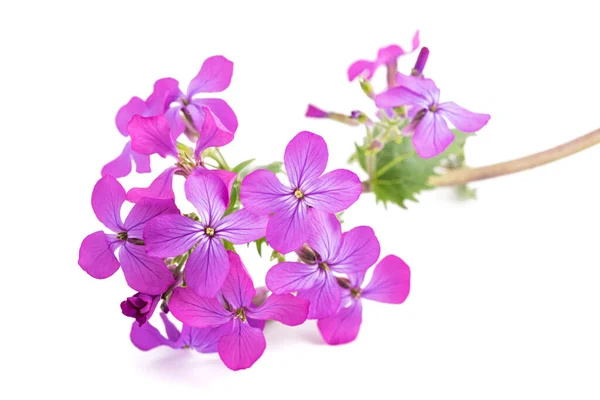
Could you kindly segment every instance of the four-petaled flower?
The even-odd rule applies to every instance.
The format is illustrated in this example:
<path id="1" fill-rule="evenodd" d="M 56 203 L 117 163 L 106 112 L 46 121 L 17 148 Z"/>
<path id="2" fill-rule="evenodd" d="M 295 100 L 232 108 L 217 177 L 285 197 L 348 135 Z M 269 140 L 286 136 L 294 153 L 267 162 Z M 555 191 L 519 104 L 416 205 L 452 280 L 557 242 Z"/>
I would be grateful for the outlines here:
<path id="1" fill-rule="evenodd" d="M 229 268 L 229 262 L 222 238 L 234 244 L 245 244 L 265 236 L 265 232 L 267 220 L 265 216 L 258 216 L 243 208 L 224 217 L 229 201 L 228 191 L 222 180 L 212 175 L 191 175 L 186 180 L 184 186 L 186 197 L 198 211 L 199 221 L 180 215 L 166 215 L 153 219 L 145 228 L 143 234 L 148 254 L 157 257 L 175 257 L 191 251 L 185 267 L 185 283 L 201 296 L 214 297 L 220 289 L 227 275 Z"/>
<path id="2" fill-rule="evenodd" d="M 308 311 L 308 301 L 289 294 L 280 295 L 274 294 L 268 297 L 265 303 L 258 307 L 253 304 L 252 300 L 256 292 L 253 283 L 240 258 L 236 253 L 229 251 L 228 256 L 230 266 L 228 275 L 222 287 L 219 298 L 212 298 L 200 297 L 192 290 L 188 288 L 178 288 L 174 290 L 169 306 L 174 316 L 185 324 L 199 328 L 214 327 L 225 329 L 227 333 L 218 340 L 218 352 L 225 365 L 232 370 L 236 370 L 248 368 L 254 364 L 263 353 L 266 347 L 266 341 L 261 328 L 252 327 L 249 323 L 249 319 L 260 320 L 275 320 L 291 326 L 302 324 L 306 319 Z"/>
<path id="3" fill-rule="evenodd" d="M 478 131 L 489 121 L 490 115 L 474 113 L 463 108 L 452 102 L 439 103 L 440 91 L 431 79 L 410 79 L 410 87 L 402 86 L 392 88 L 376 96 L 376 105 L 380 108 L 407 106 L 413 107 L 412 112 L 413 118 L 409 126 L 409 130 L 414 130 L 412 141 L 418 155 L 424 158 L 434 157 L 442 153 L 454 141 L 454 135 L 450 130 L 444 118 L 448 119 L 459 130 L 470 133 Z"/>
<path id="4" fill-rule="evenodd" d="M 324 340 L 331 345 L 344 344 L 352 341 L 357 337 L 362 320 L 362 298 L 390 304 L 402 304 L 406 299 L 410 290 L 410 269 L 404 261 L 393 255 L 388 255 L 380 261 L 374 270 L 373 275 L 369 283 L 365 288 L 361 288 L 366 273 L 350 274 L 348 279 L 338 278 L 340 285 L 343 289 L 343 296 L 340 308 L 334 315 L 318 321 L 318 327 Z"/>
<path id="5" fill-rule="evenodd" d="M 327 165 L 328 155 L 327 145 L 322 137 L 310 132 L 304 131 L 296 135 L 287 145 L 284 156 L 284 162 L 290 186 L 283 185 L 273 172 L 264 169 L 255 171 L 245 177 L 242 183 L 240 195 L 242 204 L 251 212 L 260 215 L 275 214 L 269 219 L 266 235 L 268 244 L 281 253 L 287 253 L 296 250 L 306 242 L 311 231 L 308 215 L 309 207 L 331 213 L 340 212 L 352 205 L 359 197 L 362 192 L 361 182 L 357 175 L 350 171 L 343 169 L 335 170 L 322 175 Z"/>
<path id="6" fill-rule="evenodd" d="M 131 210 L 124 223 L 121 218 L 120 212 L 126 196 L 125 191 L 116 179 L 108 175 L 99 180 L 95 186 L 92 195 L 92 207 L 99 221 L 103 223 L 114 234 L 107 234 L 102 231 L 98 231 L 87 236 L 81 244 L 79 255 L 79 265 L 90 275 L 95 278 L 102 279 L 112 276 L 121 266 L 127 282 L 130 287 L 137 291 L 152 295 L 161 294 L 174 282 L 173 276 L 161 258 L 157 258 L 147 255 L 142 237 L 142 232 L 147 223 L 157 217 L 180 213 L 172 199 L 141 199 Z M 119 261 L 115 256 L 114 252 L 119 248 Z"/>
<path id="7" fill-rule="evenodd" d="M 272 267 L 268 272 L 266 278 L 267 287 L 276 294 L 298 292 L 298 297 L 310 299 L 309 319 L 316 319 L 325 318 L 335 313 L 340 305 L 341 297 L 341 289 L 337 282 L 334 272 L 348 274 L 362 273 L 375 263 L 379 256 L 380 246 L 378 241 L 370 227 L 360 226 L 342 234 L 341 225 L 335 215 L 311 210 L 310 215 L 310 222 L 313 229 L 307 241 L 308 246 L 315 254 L 311 257 L 300 257 L 307 263 L 289 262 L 282 262 Z"/>

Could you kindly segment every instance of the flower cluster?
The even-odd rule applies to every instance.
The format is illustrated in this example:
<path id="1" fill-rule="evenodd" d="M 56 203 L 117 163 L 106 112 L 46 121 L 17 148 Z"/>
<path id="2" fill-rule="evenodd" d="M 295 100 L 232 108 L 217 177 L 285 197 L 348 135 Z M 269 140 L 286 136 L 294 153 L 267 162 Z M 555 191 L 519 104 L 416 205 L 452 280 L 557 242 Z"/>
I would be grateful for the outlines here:
<path id="1" fill-rule="evenodd" d="M 80 247 L 79 266 L 95 279 L 109 278 L 121 267 L 128 285 L 136 292 L 121 303 L 122 314 L 134 319 L 130 336 L 134 345 L 144 351 L 163 345 L 176 349 L 191 348 L 203 353 L 217 352 L 225 365 L 233 370 L 249 368 L 260 358 L 267 346 L 263 332 L 266 320 L 274 320 L 293 327 L 314 318 L 324 340 L 330 344 L 348 343 L 357 337 L 362 318 L 361 298 L 399 305 L 409 294 L 410 269 L 400 258 L 389 254 L 375 266 L 369 285 L 361 287 L 366 273 L 380 258 L 380 245 L 372 228 L 362 225 L 344 233 L 336 214 L 351 206 L 362 194 L 362 184 L 356 174 L 344 168 L 327 172 L 328 149 L 323 137 L 310 132 L 299 132 L 287 145 L 283 158 L 287 178 L 284 184 L 276 174 L 282 171 L 261 168 L 249 172 L 251 160 L 230 169 L 218 148 L 232 142 L 238 123 L 234 113 L 223 99 L 195 97 L 200 93 L 221 92 L 229 86 L 234 64 L 220 55 L 206 60 L 184 94 L 176 80 L 168 78 L 158 80 L 151 95 L 145 100 L 135 96 L 117 112 L 116 123 L 119 132 L 130 139 L 119 157 L 105 166 L 92 194 L 92 207 L 98 219 L 110 232 L 98 231 L 87 236 Z M 253 243 L 259 248 L 265 242 L 271 247 L 279 262 L 266 272 L 266 288 L 256 288 L 234 246 Z M 160 173 L 148 187 L 125 190 L 117 179 L 130 174 L 134 160 L 137 173 L 150 172 L 150 158 L 152 154 L 173 159 L 173 165 Z M 182 176 L 185 196 L 195 209 L 180 211 L 175 203 L 174 175 Z M 149 321 L 157 307 L 165 327 L 166 338 Z M 125 219 L 120 216 L 125 200 L 135 204 Z M 180 331 L 169 318 L 169 313 L 182 323 Z M 296 255 L 296 261 L 285 261 L 286 255 Z M 379 60 L 370 68 L 374 69 L 383 61 Z"/>

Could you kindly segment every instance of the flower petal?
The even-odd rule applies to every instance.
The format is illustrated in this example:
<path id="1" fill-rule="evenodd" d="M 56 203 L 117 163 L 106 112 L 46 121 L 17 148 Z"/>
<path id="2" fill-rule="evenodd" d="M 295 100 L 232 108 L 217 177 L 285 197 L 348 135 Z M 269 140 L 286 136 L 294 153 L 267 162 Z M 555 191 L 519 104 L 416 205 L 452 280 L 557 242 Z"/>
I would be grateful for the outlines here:
<path id="1" fill-rule="evenodd" d="M 231 321 L 232 317 L 231 312 L 227 311 L 216 298 L 207 298 L 201 297 L 191 289 L 179 287 L 175 288 L 169 302 L 169 309 L 175 317 L 183 323 L 191 326 L 201 328 L 218 326 Z"/>
<path id="2" fill-rule="evenodd" d="M 409 105 L 417 107 L 421 109 L 424 108 L 428 108 L 431 104 L 423 94 L 412 90 L 404 86 L 399 86 L 388 89 L 375 97 L 375 103 L 378 108 L 395 107 Z"/>
<path id="3" fill-rule="evenodd" d="M 284 155 L 284 163 L 292 188 L 303 188 L 305 184 L 319 177 L 324 171 L 326 167 L 328 158 L 328 151 L 326 143 L 322 137 L 308 131 L 304 131 L 297 134 L 287 145 Z"/>
<path id="4" fill-rule="evenodd" d="M 261 238 L 265 237 L 268 218 L 267 216 L 254 214 L 246 209 L 241 209 L 226 216 L 214 227 L 218 237 L 226 240 L 234 244 L 245 244 Z"/>
<path id="5" fill-rule="evenodd" d="M 178 81 L 172 78 L 163 78 L 156 81 L 154 85 L 154 91 L 146 100 L 146 104 L 148 108 L 146 115 L 156 115 L 165 113 L 169 108 L 170 104 L 183 96 L 183 94 L 177 85 L 179 85 Z"/>
<path id="6" fill-rule="evenodd" d="M 161 215 L 175 214 L 180 215 L 179 211 L 173 199 L 164 199 L 142 198 L 132 209 L 129 214 L 125 219 L 124 226 L 130 238 L 143 238 L 143 229 L 149 221 Z"/>
<path id="7" fill-rule="evenodd" d="M 370 267 L 378 260 L 380 253 L 380 245 L 372 228 L 365 226 L 359 226 L 343 234 L 341 247 L 335 258 L 331 260 L 329 264 L 331 268 L 337 272 L 346 273 L 360 273 L 365 271 Z"/>
<path id="8" fill-rule="evenodd" d="M 486 125 L 490 118 L 491 115 L 471 112 L 465 109 L 453 102 L 440 103 L 438 107 L 438 112 L 448 119 L 456 128 L 464 132 L 476 132 Z"/>
<path id="9" fill-rule="evenodd" d="M 170 167 L 164 171 L 146 188 L 132 188 L 127 193 L 127 200 L 131 202 L 137 202 L 144 197 L 162 199 L 174 199 L 174 193 L 172 187 L 173 174 L 179 169 L 176 167 Z"/>
<path id="10" fill-rule="evenodd" d="M 176 341 L 180 339 L 181 335 L 181 333 L 177 327 L 170 321 L 167 315 L 163 312 L 161 312 L 160 315 L 161 318 L 165 327 L 166 335 L 167 333 L 167 338 L 172 341 Z"/>
<path id="11" fill-rule="evenodd" d="M 266 240 L 271 247 L 284 255 L 299 248 L 306 242 L 310 234 L 310 224 L 308 216 L 308 209 L 307 205 L 304 201 L 296 199 L 294 196 L 290 196 L 286 202 L 287 209 L 278 210 L 269 220 L 267 227 Z"/>
<path id="12" fill-rule="evenodd" d="M 126 198 L 125 190 L 121 185 L 114 177 L 108 175 L 101 178 L 96 184 L 93 190 L 91 202 L 95 214 L 99 221 L 103 223 L 107 228 L 114 232 L 119 232 L 124 231 L 123 225 L 120 213 L 122 205 Z"/>
<path id="13" fill-rule="evenodd" d="M 203 98 L 199 99 L 193 99 L 191 103 L 201 108 L 203 106 L 208 107 L 218 118 L 221 122 L 230 132 L 235 133 L 238 127 L 238 123 L 237 118 L 235 113 L 225 100 L 220 99 L 216 98 Z"/>
<path id="14" fill-rule="evenodd" d="M 174 348 L 181 348 L 175 342 L 166 338 L 153 326 L 148 322 L 141 326 L 134 322 L 131 329 L 130 338 L 135 347 L 143 351 L 148 351 L 160 346 L 165 345 Z"/>
<path id="15" fill-rule="evenodd" d="M 141 98 L 137 97 L 132 97 L 128 103 L 121 107 L 117 113 L 115 120 L 116 126 L 120 133 L 124 136 L 129 136 L 127 128 L 129 122 L 134 115 L 144 115 L 145 112 L 147 112 L 147 105 Z"/>
<path id="16" fill-rule="evenodd" d="M 341 308 L 333 315 L 327 318 L 318 320 L 317 325 L 322 336 L 326 343 L 330 345 L 337 345 L 351 342 L 357 338 L 362 320 L 362 305 L 360 301 L 354 301 L 347 307 Z"/>
<path id="17" fill-rule="evenodd" d="M 389 45 L 378 50 L 377 59 L 376 63 L 380 65 L 389 64 L 395 62 L 397 58 L 407 53 L 399 46 L 397 45 Z"/>
<path id="18" fill-rule="evenodd" d="M 187 94 L 188 98 L 190 98 L 196 94 L 201 93 L 221 92 L 229 86 L 233 72 L 233 63 L 224 57 L 222 56 L 214 56 L 205 60 L 199 72 L 191 81 L 188 87 Z"/>
<path id="19" fill-rule="evenodd" d="M 319 118 L 325 118 L 330 114 L 322 110 L 311 104 L 309 104 L 305 114 L 306 117 Z"/>
<path id="20" fill-rule="evenodd" d="M 181 106 L 177 104 L 172 107 L 168 108 L 164 114 L 169 124 L 170 128 L 171 137 L 173 141 L 176 141 L 180 134 L 184 132 L 185 128 L 185 124 L 182 118 L 181 113 Z"/>
<path id="21" fill-rule="evenodd" d="M 403 303 L 409 294 L 410 288 L 410 269 L 406 263 L 398 257 L 393 255 L 388 255 L 378 263 L 374 271 L 370 283 L 362 290 L 362 297 L 368 299 L 380 302 L 396 304 Z"/>
<path id="22" fill-rule="evenodd" d="M 218 351 L 218 342 L 222 336 L 230 334 L 233 326 L 232 320 L 226 323 L 215 327 L 198 328 L 187 325 L 184 324 L 182 329 L 181 340 L 180 342 L 182 346 L 188 346 L 201 353 L 213 353 Z"/>
<path id="23" fill-rule="evenodd" d="M 158 257 L 175 257 L 184 254 L 194 246 L 204 235 L 204 228 L 196 221 L 190 218 L 175 214 L 171 215 L 164 215 L 153 219 L 147 223 L 143 231 L 143 237 L 147 253 L 151 256 Z"/>
<path id="24" fill-rule="evenodd" d="M 412 140 L 414 146 L 417 154 L 421 157 L 428 158 L 434 157 L 444 152 L 454 139 L 454 135 L 448 127 L 442 115 L 431 112 L 427 112 L 418 124 L 415 130 Z"/>
<path id="25" fill-rule="evenodd" d="M 258 308 L 249 308 L 246 315 L 252 318 L 260 320 L 276 320 L 286 325 L 293 326 L 302 324 L 307 318 L 309 306 L 309 301 L 305 299 L 299 298 L 291 294 L 272 294 L 262 306 Z"/>
<path id="26" fill-rule="evenodd" d="M 345 210 L 358 200 L 362 192 L 362 185 L 360 180 L 356 174 L 348 170 L 343 169 L 339 169 L 327 173 L 308 184 L 305 189 L 306 201 L 314 208 L 330 213 L 335 213 Z"/>
<path id="27" fill-rule="evenodd" d="M 299 291 L 297 297 L 306 299 L 310 301 L 308 319 L 319 319 L 328 317 L 334 314 L 339 308 L 341 301 L 341 290 L 335 276 L 330 272 L 319 269 L 319 284 L 309 289 Z"/>
<path id="28" fill-rule="evenodd" d="M 171 136 L 171 127 L 163 113 L 155 116 L 145 117 L 138 115 L 133 116 L 128 125 L 128 131 L 131 137 L 132 150 L 143 155 L 159 154 L 163 158 L 169 155 L 177 158 L 178 154 L 176 146 Z"/>
<path id="29" fill-rule="evenodd" d="M 293 190 L 281 183 L 274 173 L 265 169 L 260 169 L 251 173 L 244 178 L 241 185 L 240 194 L 240 198 L 242 203 L 247 209 L 256 214 L 265 215 L 279 210 L 285 207 L 286 198 L 293 196 Z"/>
<path id="30" fill-rule="evenodd" d="M 311 265 L 295 262 L 281 262 L 272 267 L 267 273 L 266 278 L 266 285 L 274 294 L 282 294 L 294 292 L 300 290 L 309 289 L 319 284 L 322 277 L 318 265 Z"/>
<path id="31" fill-rule="evenodd" d="M 132 152 L 130 147 L 131 145 L 129 140 L 125 146 L 121 154 L 116 158 L 108 163 L 102 168 L 101 173 L 102 176 L 110 175 L 116 178 L 120 178 L 129 175 L 132 169 L 131 160 Z"/>
<path id="32" fill-rule="evenodd" d="M 229 271 L 221 289 L 221 293 L 234 309 L 251 305 L 252 299 L 256 293 L 252 280 L 244 265 L 239 255 L 232 251 L 227 251 L 227 255 L 229 263 Z"/>
<path id="33" fill-rule="evenodd" d="M 233 333 L 222 337 L 219 341 L 218 350 L 220 357 L 226 366 L 233 370 L 239 370 L 251 367 L 262 355 L 266 347 L 266 341 L 262 330 L 252 327 L 248 324 L 234 319 Z"/>
<path id="34" fill-rule="evenodd" d="M 98 231 L 87 236 L 82 242 L 79 253 L 79 258 L 78 262 L 82 269 L 91 276 L 97 279 L 104 279 L 110 277 L 118 270 L 120 265 L 114 254 L 117 246 L 120 241 L 107 235 L 103 231 Z"/>
<path id="35" fill-rule="evenodd" d="M 200 295 L 206 297 L 214 297 L 222 287 L 229 270 L 229 262 L 227 253 L 221 240 L 215 237 L 209 237 L 204 235 L 198 243 L 197 247 L 192 251 L 186 263 L 185 272 L 185 280 L 187 285 Z"/>
<path id="36" fill-rule="evenodd" d="M 131 155 L 131 156 L 134 161 L 136 165 L 136 172 L 139 173 L 146 173 L 151 172 L 150 161 L 150 156 L 137 153 L 133 151 L 132 150 Z"/>
<path id="37" fill-rule="evenodd" d="M 133 289 L 147 294 L 156 295 L 163 293 L 175 282 L 173 276 L 161 258 L 152 257 L 147 254 L 143 246 L 126 243 L 121 248 L 119 252 L 119 258 L 124 275 L 128 285 Z"/>
<path id="38" fill-rule="evenodd" d="M 319 254 L 322 260 L 328 262 L 334 258 L 338 252 L 342 242 L 341 224 L 335 215 L 314 209 L 309 212 L 311 228 L 311 232 L 307 242 L 309 246 Z"/>
<path id="39" fill-rule="evenodd" d="M 370 79 L 373 75 L 377 66 L 374 62 L 366 60 L 359 60 L 351 64 L 347 71 L 348 79 L 349 81 L 353 81 L 357 76 L 361 75 L 366 79 Z"/>
<path id="40" fill-rule="evenodd" d="M 229 197 L 227 189 L 224 182 L 220 178 L 210 174 L 204 174 L 200 175 L 190 175 L 186 180 L 184 186 L 186 197 L 196 208 L 201 222 L 205 225 L 214 227 L 224 214 L 229 202 Z"/>
<path id="41" fill-rule="evenodd" d="M 419 30 L 417 30 L 414 35 L 412 39 L 412 50 L 411 52 L 415 51 L 416 49 L 420 47 L 420 34 Z"/>
<path id="42" fill-rule="evenodd" d="M 212 113 L 208 107 L 202 105 L 202 110 L 205 116 L 203 123 L 199 132 L 200 135 L 195 148 L 194 155 L 196 160 L 200 160 L 201 152 L 210 147 L 221 147 L 231 142 L 234 138 L 234 134 L 227 129 L 216 116 Z"/>

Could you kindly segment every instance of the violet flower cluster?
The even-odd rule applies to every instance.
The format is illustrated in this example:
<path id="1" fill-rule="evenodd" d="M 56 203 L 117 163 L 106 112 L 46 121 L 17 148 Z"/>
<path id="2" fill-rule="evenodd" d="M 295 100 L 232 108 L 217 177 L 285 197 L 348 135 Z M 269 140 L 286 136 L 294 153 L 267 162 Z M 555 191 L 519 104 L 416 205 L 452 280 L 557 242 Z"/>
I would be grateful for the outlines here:
<path id="1" fill-rule="evenodd" d="M 294 327 L 314 318 L 324 340 L 331 345 L 351 342 L 357 337 L 362 319 L 362 299 L 397 304 L 404 302 L 410 289 L 410 268 L 395 255 L 387 255 L 373 268 L 371 280 L 363 289 L 363 279 L 380 257 L 380 244 L 372 228 L 363 225 L 344 232 L 336 214 L 349 208 L 362 194 L 362 185 L 356 174 L 343 168 L 327 172 L 328 148 L 322 136 L 309 132 L 300 132 L 288 143 L 283 156 L 286 177 L 284 182 L 271 170 L 260 168 L 246 174 L 250 161 L 230 169 L 218 148 L 232 142 L 238 126 L 236 115 L 224 100 L 217 98 L 199 98 L 197 94 L 221 92 L 230 85 L 234 65 L 221 55 L 207 59 L 184 93 L 173 78 L 158 79 L 151 95 L 144 100 L 135 96 L 117 112 L 116 123 L 119 133 L 129 138 L 120 156 L 105 165 L 92 193 L 92 209 L 106 229 L 89 234 L 82 242 L 79 255 L 79 266 L 96 279 L 109 278 L 121 267 L 127 283 L 135 291 L 121 303 L 122 314 L 133 319 L 130 337 L 134 345 L 144 351 L 160 346 L 182 349 L 192 348 L 202 353 L 217 352 L 225 365 L 233 371 L 253 366 L 266 349 L 265 321 L 272 320 Z M 264 242 L 274 249 L 278 263 L 265 270 L 267 288 L 256 288 L 235 247 L 254 242 L 259 246 Z M 117 179 L 129 175 L 134 161 L 138 173 L 151 172 L 150 156 L 155 155 L 173 160 L 172 166 L 160 172 L 148 187 L 124 189 Z M 180 210 L 175 204 L 174 176 L 181 176 L 185 196 L 194 209 Z M 149 321 L 157 308 L 164 325 L 165 336 Z M 422 102 L 408 90 L 385 96 Z M 133 203 L 130 213 L 123 219 L 120 210 L 126 201 Z M 180 330 L 169 317 L 169 313 L 182 324 Z M 379 60 L 368 67 L 373 70 L 383 61 Z M 437 117 L 419 116 L 421 122 Z M 287 254 L 298 261 L 284 261 Z M 437 108 L 450 110 L 440 104 Z"/>

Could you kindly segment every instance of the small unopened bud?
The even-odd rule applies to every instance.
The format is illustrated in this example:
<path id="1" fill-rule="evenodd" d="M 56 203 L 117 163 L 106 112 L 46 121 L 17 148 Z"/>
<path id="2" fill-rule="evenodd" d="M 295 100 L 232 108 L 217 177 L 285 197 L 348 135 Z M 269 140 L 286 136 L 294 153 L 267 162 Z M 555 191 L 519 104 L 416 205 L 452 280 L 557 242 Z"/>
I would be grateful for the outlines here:
<path id="1" fill-rule="evenodd" d="M 421 76 L 423 75 L 423 71 L 427 62 L 429 54 L 429 51 L 427 47 L 423 47 L 420 52 L 414 67 L 411 72 L 412 77 L 413 76 Z"/>
<path id="2" fill-rule="evenodd" d="M 382 142 L 378 140 L 374 140 L 368 148 L 370 151 L 375 153 L 380 151 L 382 150 L 384 145 L 383 144 Z"/>
<path id="3" fill-rule="evenodd" d="M 314 250 L 309 247 L 308 245 L 304 244 L 300 249 L 296 251 L 297 254 L 302 262 L 313 265 L 317 263 L 318 256 L 317 255 Z"/>
<path id="4" fill-rule="evenodd" d="M 367 115 L 364 113 L 358 110 L 355 110 L 351 112 L 350 117 L 351 118 L 358 121 L 359 122 L 364 124 L 367 123 L 371 122 Z"/>
<path id="5" fill-rule="evenodd" d="M 359 80 L 361 88 L 363 91 L 369 98 L 374 99 L 375 95 L 371 82 L 366 79 L 361 77 Z"/>

